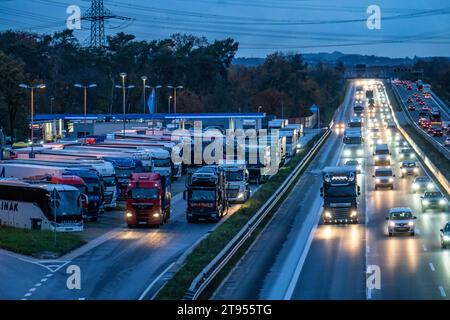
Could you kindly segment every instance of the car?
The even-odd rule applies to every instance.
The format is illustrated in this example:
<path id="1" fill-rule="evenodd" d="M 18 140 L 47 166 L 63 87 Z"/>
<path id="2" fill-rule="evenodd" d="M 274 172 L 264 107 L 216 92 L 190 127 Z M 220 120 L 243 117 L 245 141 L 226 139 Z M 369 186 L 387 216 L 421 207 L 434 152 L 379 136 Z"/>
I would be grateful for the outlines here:
<path id="1" fill-rule="evenodd" d="M 386 123 L 386 128 L 396 128 L 396 125 L 394 121 L 392 120 L 387 120 Z"/>
<path id="2" fill-rule="evenodd" d="M 412 185 L 413 192 L 417 192 L 430 191 L 434 190 L 435 187 L 434 184 L 431 179 L 427 176 L 419 176 L 415 178 Z"/>
<path id="3" fill-rule="evenodd" d="M 426 132 L 430 135 L 434 135 L 434 130 L 431 126 L 426 128 Z"/>
<path id="4" fill-rule="evenodd" d="M 419 100 L 421 101 L 418 101 L 418 104 L 422 106 L 427 109 L 429 109 L 428 105 L 427 107 L 426 104 L 423 100 Z"/>
<path id="5" fill-rule="evenodd" d="M 441 243 L 441 247 L 445 249 L 450 243 L 450 222 L 447 222 L 443 229 L 440 229 L 440 235 Z"/>
<path id="6" fill-rule="evenodd" d="M 411 161 L 410 160 L 406 161 L 403 161 L 400 167 L 401 173 L 401 178 L 403 178 L 406 176 L 418 176 L 419 172 L 419 167 L 415 161 Z"/>
<path id="7" fill-rule="evenodd" d="M 412 90 L 412 87 L 411 86 L 407 86 L 407 90 L 410 91 Z"/>
<path id="8" fill-rule="evenodd" d="M 446 137 L 445 141 L 444 142 L 444 146 L 446 147 L 450 147 L 450 137 Z"/>
<path id="9" fill-rule="evenodd" d="M 396 136 L 395 141 L 395 146 L 398 148 L 400 148 L 408 146 L 408 144 L 405 140 L 401 138 L 396 138 L 399 136 Z"/>
<path id="10" fill-rule="evenodd" d="M 422 211 L 426 211 L 428 209 L 442 209 L 444 212 L 447 206 L 447 202 L 443 194 L 439 191 L 425 191 L 423 195 L 421 197 L 421 201 Z"/>
<path id="11" fill-rule="evenodd" d="M 415 105 L 409 105 L 408 108 L 409 111 L 415 111 L 416 109 Z"/>
<path id="12" fill-rule="evenodd" d="M 390 237 L 396 234 L 408 234 L 414 237 L 415 233 L 415 220 L 417 219 L 413 214 L 411 208 L 407 207 L 397 207 L 389 209 L 389 215 L 385 218 L 388 222 L 388 234 Z"/>
<path id="13" fill-rule="evenodd" d="M 411 148 L 407 147 L 406 148 L 402 148 L 399 153 L 399 157 L 402 159 L 414 159 L 415 157 L 414 151 Z"/>
<path id="14" fill-rule="evenodd" d="M 444 134 L 441 126 L 432 126 L 431 128 L 433 131 L 432 135 L 435 137 L 443 137 Z"/>
<path id="15" fill-rule="evenodd" d="M 349 160 L 345 162 L 345 165 L 348 166 L 355 166 L 357 170 L 357 173 L 360 174 L 361 174 L 362 170 L 362 167 L 358 160 Z"/>
<path id="16" fill-rule="evenodd" d="M 413 99 L 410 97 L 406 100 L 407 102 L 408 103 L 413 103 Z"/>
<path id="17" fill-rule="evenodd" d="M 384 167 L 380 168 L 376 168 L 374 173 L 373 178 L 375 178 L 375 190 L 378 190 L 379 187 L 389 188 L 393 190 L 394 188 L 394 179 L 395 175 L 390 167 Z"/>

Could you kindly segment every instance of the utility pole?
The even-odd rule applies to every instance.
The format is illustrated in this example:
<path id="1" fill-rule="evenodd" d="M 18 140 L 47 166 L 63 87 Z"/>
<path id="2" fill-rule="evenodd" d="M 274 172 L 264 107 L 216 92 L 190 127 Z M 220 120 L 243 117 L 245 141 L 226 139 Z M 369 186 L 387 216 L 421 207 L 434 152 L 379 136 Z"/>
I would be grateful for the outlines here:
<path id="1" fill-rule="evenodd" d="M 104 7 L 104 0 L 91 0 L 91 6 L 82 16 L 81 20 L 86 20 L 91 22 L 90 31 L 89 46 L 92 47 L 98 48 L 106 45 L 105 26 L 105 21 L 110 19 L 127 20 L 133 20 L 129 17 L 119 16 L 114 14 L 109 10 Z"/>

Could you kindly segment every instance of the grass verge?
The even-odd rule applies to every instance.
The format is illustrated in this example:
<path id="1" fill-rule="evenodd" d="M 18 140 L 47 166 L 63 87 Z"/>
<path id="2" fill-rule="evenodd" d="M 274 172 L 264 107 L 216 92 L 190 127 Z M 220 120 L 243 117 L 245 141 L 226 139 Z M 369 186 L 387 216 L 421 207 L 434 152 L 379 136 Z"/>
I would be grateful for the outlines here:
<path id="1" fill-rule="evenodd" d="M 54 243 L 54 234 L 52 231 L 42 230 L 35 230 L 15 228 L 12 227 L 0 226 L 0 248 L 26 255 L 34 255 L 43 252 L 50 252 L 60 256 L 86 243 L 81 239 L 81 235 L 74 233 L 57 233 L 56 238 L 56 246 Z"/>
<path id="2" fill-rule="evenodd" d="M 276 175 L 271 178 L 268 182 L 261 186 L 257 192 L 232 216 L 228 219 L 200 243 L 187 258 L 184 264 L 171 280 L 169 280 L 156 297 L 157 300 L 177 300 L 182 299 L 186 291 L 194 279 L 203 269 L 226 245 L 241 229 L 285 180 L 287 176 L 291 173 L 318 139 L 318 136 L 312 140 L 295 156 L 291 160 L 286 166 L 282 167 Z M 276 209 L 273 209 L 263 222 L 246 242 L 246 243 L 238 252 L 216 278 L 205 293 L 205 295 L 212 293 L 214 288 L 219 284 L 238 260 L 255 238 L 269 220 L 271 216 Z M 282 204 L 281 200 L 278 204 Z"/>

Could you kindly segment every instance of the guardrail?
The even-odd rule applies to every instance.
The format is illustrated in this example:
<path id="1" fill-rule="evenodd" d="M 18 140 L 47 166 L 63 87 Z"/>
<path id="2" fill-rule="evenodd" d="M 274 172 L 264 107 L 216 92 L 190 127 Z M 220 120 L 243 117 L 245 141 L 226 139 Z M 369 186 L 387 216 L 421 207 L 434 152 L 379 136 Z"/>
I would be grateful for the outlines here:
<path id="1" fill-rule="evenodd" d="M 230 260 L 234 255 L 250 236 L 255 229 L 259 226 L 262 221 L 284 195 L 297 177 L 315 155 L 331 133 L 332 121 L 330 125 L 321 138 L 317 141 L 313 147 L 305 156 L 289 176 L 285 180 L 279 188 L 275 192 L 262 206 L 233 239 L 227 245 L 202 271 L 193 281 L 190 287 L 185 294 L 183 299 L 188 300 L 196 300 L 204 290 L 211 282 L 214 278 Z"/>
<path id="2" fill-rule="evenodd" d="M 450 150 L 445 147 L 432 138 L 432 137 L 421 129 L 411 116 L 407 109 L 398 92 L 396 88 L 391 83 L 391 88 L 397 101 L 403 110 L 406 115 L 406 116 L 409 121 L 413 125 L 417 132 L 431 144 L 441 153 L 448 159 L 450 159 Z"/>
<path id="3" fill-rule="evenodd" d="M 450 183 L 437 167 L 431 161 L 422 150 L 401 126 L 398 121 L 398 120 L 387 95 L 386 96 L 388 100 L 388 104 L 392 111 L 393 117 L 398 129 L 412 148 L 413 148 L 417 155 L 420 160 L 434 176 L 438 182 L 442 185 L 448 195 L 450 195 Z M 393 88 L 394 95 L 399 94 Z M 397 96 L 394 96 L 400 104 L 400 102 Z M 412 120 L 409 114 L 408 115 L 411 121 Z"/>

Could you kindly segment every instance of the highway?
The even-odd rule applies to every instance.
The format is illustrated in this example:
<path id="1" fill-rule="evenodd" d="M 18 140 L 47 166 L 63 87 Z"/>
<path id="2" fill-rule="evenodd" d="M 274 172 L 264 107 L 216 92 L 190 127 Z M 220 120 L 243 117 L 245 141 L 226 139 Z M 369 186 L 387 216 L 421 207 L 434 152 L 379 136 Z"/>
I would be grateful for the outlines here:
<path id="1" fill-rule="evenodd" d="M 419 105 L 414 98 L 412 103 L 407 101 L 413 94 L 417 92 L 421 95 L 417 89 L 417 85 L 414 83 L 412 83 L 412 90 L 407 90 L 406 86 L 400 85 L 394 85 L 394 90 L 396 90 L 401 98 L 404 108 L 411 116 L 415 123 L 418 123 L 419 117 L 419 113 L 422 106 Z M 442 121 L 450 121 L 450 113 L 448 108 L 445 104 L 444 106 L 442 101 L 438 98 L 433 91 L 430 98 L 423 98 L 424 102 L 432 109 L 440 110 L 441 114 Z M 431 137 L 438 143 L 445 148 L 444 141 L 446 137 L 445 132 L 443 137 Z M 409 105 L 414 105 L 417 109 L 414 111 L 407 109 Z"/>
<path id="2" fill-rule="evenodd" d="M 365 142 L 365 154 L 362 160 L 362 173 L 358 179 L 361 190 L 358 211 L 360 224 L 344 225 L 325 225 L 321 223 L 322 202 L 318 192 L 321 185 L 320 172 L 324 166 L 341 163 L 345 160 L 340 156 L 343 142 L 341 133 L 335 132 L 331 135 L 320 153 L 312 162 L 294 189 L 256 241 L 213 295 L 213 299 L 345 299 L 353 300 L 378 299 L 448 299 L 450 292 L 450 251 L 441 249 L 438 232 L 450 218 L 447 208 L 446 212 L 432 211 L 422 212 L 419 194 L 412 193 L 412 178 L 400 178 L 400 158 L 394 137 L 397 129 L 386 129 L 381 125 L 382 141 L 388 143 L 391 153 L 391 164 L 396 174 L 393 190 L 374 189 L 372 146 Z M 391 207 L 410 207 L 416 217 L 416 235 L 387 237 L 385 219 Z M 353 82 L 344 102 L 344 107 L 335 122 L 347 121 L 350 117 L 355 82 Z M 380 287 L 371 288 L 367 286 L 367 267 L 380 269 Z M 382 87 L 380 91 L 375 90 L 375 100 L 378 105 L 386 92 Z M 376 112 L 375 116 L 381 124 L 381 112 Z M 419 174 L 426 175 L 422 166 Z"/>

